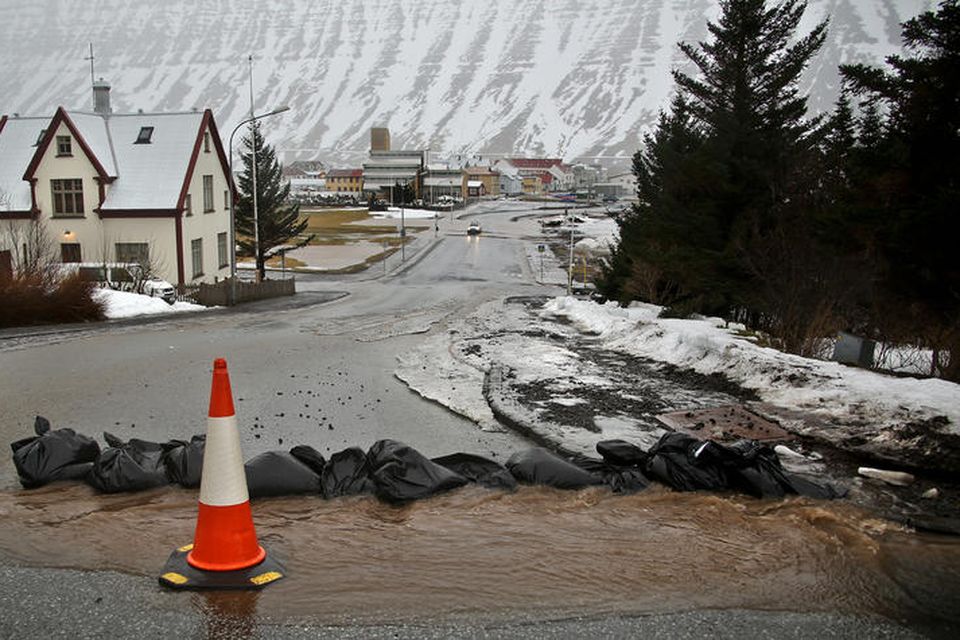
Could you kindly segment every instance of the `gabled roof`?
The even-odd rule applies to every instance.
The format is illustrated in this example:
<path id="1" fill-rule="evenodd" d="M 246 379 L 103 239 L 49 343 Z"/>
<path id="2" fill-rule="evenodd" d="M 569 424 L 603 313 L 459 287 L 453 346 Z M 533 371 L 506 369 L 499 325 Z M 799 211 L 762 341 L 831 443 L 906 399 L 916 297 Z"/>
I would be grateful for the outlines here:
<path id="1" fill-rule="evenodd" d="M 359 178 L 363 176 L 363 169 L 331 169 L 327 174 L 326 178 Z"/>
<path id="2" fill-rule="evenodd" d="M 539 169 L 546 170 L 553 166 L 562 164 L 562 159 L 554 158 L 509 158 L 506 160 L 518 168 L 527 169 Z"/>
<path id="3" fill-rule="evenodd" d="M 50 119 L 46 117 L 42 118 L 26 117 L 11 117 L 3 116 L 0 120 L 0 212 L 30 212 L 33 206 L 30 183 L 23 179 L 23 170 L 29 163 L 35 152 L 35 143 L 39 140 L 41 132 L 49 125 Z"/>
<path id="4" fill-rule="evenodd" d="M 80 119 L 80 123 L 87 127 L 86 136 L 81 133 L 77 125 L 63 107 L 58 107 L 57 111 L 47 127 L 43 136 L 36 148 L 23 176 L 23 180 L 32 180 L 41 161 L 50 145 L 53 141 L 61 124 L 64 124 L 71 133 L 80 149 L 88 158 L 101 178 L 108 180 L 115 177 L 117 173 L 109 174 L 101 159 L 112 159 L 109 150 L 109 138 L 103 118 L 99 116 L 94 116 L 100 122 L 84 117 L 88 114 L 77 114 Z M 88 135 L 94 142 L 98 155 L 86 140 Z M 113 167 L 112 162 L 107 163 Z"/>
<path id="5" fill-rule="evenodd" d="M 171 215 L 182 209 L 194 166 L 203 146 L 203 132 L 209 129 L 213 148 L 219 159 L 224 174 L 230 181 L 229 166 L 211 110 L 174 113 L 102 114 L 66 111 L 61 106 L 52 118 L 4 118 L 5 125 L 0 132 L 0 189 L 15 195 L 7 210 L 17 210 L 26 202 L 25 211 L 33 207 L 30 184 L 45 153 L 53 142 L 57 129 L 63 124 L 69 129 L 77 147 L 87 156 L 102 181 L 112 184 L 99 210 L 105 215 L 122 215 L 132 211 Z M 136 143 L 142 127 L 154 128 L 149 143 Z M 34 145 L 42 129 L 46 131 L 39 143 Z"/>

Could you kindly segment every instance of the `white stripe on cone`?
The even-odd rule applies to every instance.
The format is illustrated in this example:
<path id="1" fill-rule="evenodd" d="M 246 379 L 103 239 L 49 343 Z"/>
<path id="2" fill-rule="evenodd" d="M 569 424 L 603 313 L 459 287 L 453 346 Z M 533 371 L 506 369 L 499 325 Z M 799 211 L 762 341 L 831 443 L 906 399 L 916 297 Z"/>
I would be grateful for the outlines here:
<path id="1" fill-rule="evenodd" d="M 226 417 L 209 417 L 206 438 L 201 479 L 200 502 L 210 506 L 231 506 L 244 503 L 249 500 L 243 462 L 235 416 Z"/>

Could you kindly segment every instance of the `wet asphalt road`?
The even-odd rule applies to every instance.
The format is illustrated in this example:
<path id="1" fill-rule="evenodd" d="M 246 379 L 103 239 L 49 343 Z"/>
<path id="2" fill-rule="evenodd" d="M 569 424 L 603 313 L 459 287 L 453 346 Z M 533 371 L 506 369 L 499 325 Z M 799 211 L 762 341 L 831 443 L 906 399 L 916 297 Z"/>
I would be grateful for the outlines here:
<path id="1" fill-rule="evenodd" d="M 218 356 L 228 360 L 245 456 L 306 443 L 325 453 L 387 437 L 405 441 L 431 456 L 462 450 L 501 456 L 526 444 L 519 435 L 479 431 L 472 423 L 412 393 L 392 375 L 397 355 L 416 346 L 422 333 L 441 327 L 446 318 L 465 314 L 484 301 L 505 296 L 557 292 L 535 284 L 524 259 L 521 239 L 539 232 L 534 221 L 507 222 L 517 210 L 483 216 L 484 234 L 477 239 L 461 235 L 469 220 L 444 221 L 438 240 L 421 237 L 408 253 L 410 265 L 393 265 L 388 277 L 302 278 L 297 299 L 266 302 L 233 310 L 165 320 L 4 334 L 0 339 L 0 436 L 8 442 L 28 435 L 35 414 L 47 416 L 55 427 L 70 426 L 93 436 L 107 430 L 120 437 L 159 440 L 187 437 L 204 431 L 211 361 Z M 16 567 L 3 560 L 0 572 L 5 588 L 0 596 L 0 637 L 353 637 L 376 638 L 466 637 L 470 638 L 559 637 L 910 637 L 906 630 L 887 621 L 829 614 L 790 614 L 736 611 L 679 613 L 636 618 L 610 617 L 540 621 L 517 614 L 499 624 L 478 626 L 467 620 L 426 621 L 415 626 L 327 626 L 274 621 L 268 611 L 219 610 L 201 595 L 163 592 L 152 578 L 105 572 Z M 11 491 L 17 487 L 10 458 L 0 460 L 0 490 Z"/>

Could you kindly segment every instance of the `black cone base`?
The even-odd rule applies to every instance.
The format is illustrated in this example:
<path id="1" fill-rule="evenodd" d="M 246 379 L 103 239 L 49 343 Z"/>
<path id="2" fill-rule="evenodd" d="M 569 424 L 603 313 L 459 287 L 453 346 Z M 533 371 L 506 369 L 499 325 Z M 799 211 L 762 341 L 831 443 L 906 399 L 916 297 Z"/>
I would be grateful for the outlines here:
<path id="1" fill-rule="evenodd" d="M 259 589 L 286 576 L 283 567 L 267 554 L 263 561 L 249 568 L 233 571 L 206 571 L 195 568 L 187 562 L 187 556 L 193 545 L 191 544 L 175 550 L 168 559 L 159 578 L 159 583 L 164 587 L 183 590 L 248 590 Z"/>

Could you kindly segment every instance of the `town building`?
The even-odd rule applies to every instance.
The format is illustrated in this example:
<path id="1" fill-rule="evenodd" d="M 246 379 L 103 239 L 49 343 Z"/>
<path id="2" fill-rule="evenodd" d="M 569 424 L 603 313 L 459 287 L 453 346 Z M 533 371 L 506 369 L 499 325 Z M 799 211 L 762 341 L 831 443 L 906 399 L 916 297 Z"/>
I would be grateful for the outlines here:
<path id="1" fill-rule="evenodd" d="M 483 195 L 489 195 L 496 196 L 500 194 L 500 190 L 499 173 L 491 169 L 487 166 L 469 166 L 464 169 L 468 183 L 468 192 L 470 188 L 469 182 L 480 182 L 483 186 Z M 482 194 L 467 193 L 472 197 Z"/>
<path id="2" fill-rule="evenodd" d="M 437 202 L 441 196 L 446 196 L 460 199 L 464 199 L 467 194 L 467 176 L 460 168 L 437 164 L 432 164 L 427 166 L 423 176 L 423 199 L 432 204 Z"/>
<path id="3" fill-rule="evenodd" d="M 349 193 L 360 194 L 363 189 L 363 169 L 332 169 L 326 173 L 325 182 L 327 191 L 339 193 Z"/>
<path id="4" fill-rule="evenodd" d="M 230 189 L 229 164 L 211 111 L 121 114 L 111 112 L 109 85 L 101 80 L 94 85 L 94 112 L 68 111 L 60 106 L 52 117 L 0 116 L 0 224 L 0 251 L 17 252 L 11 243 L 24 236 L 29 226 L 37 224 L 56 246 L 61 262 L 137 262 L 148 266 L 153 274 L 180 286 L 213 281 L 230 275 Z"/>

